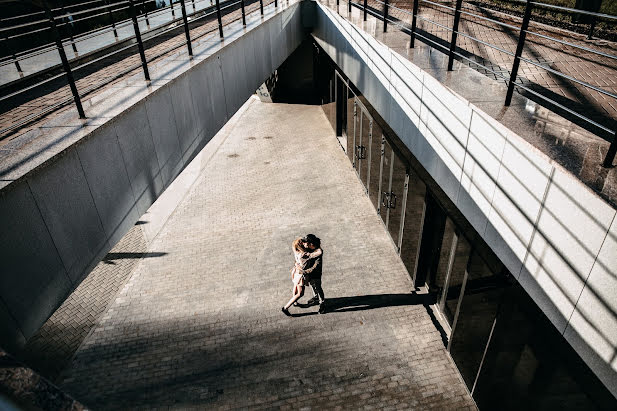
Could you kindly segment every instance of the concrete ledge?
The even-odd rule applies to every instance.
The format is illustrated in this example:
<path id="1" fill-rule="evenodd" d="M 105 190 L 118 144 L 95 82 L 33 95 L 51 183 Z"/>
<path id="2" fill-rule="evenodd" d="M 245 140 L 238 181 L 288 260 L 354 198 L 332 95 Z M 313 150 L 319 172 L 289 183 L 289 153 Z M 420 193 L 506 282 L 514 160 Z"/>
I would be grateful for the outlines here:
<path id="1" fill-rule="evenodd" d="M 617 362 L 614 358 L 617 317 L 617 235 L 614 222 L 616 211 L 581 182 L 516 134 L 440 83 L 425 72 L 328 8 L 317 3 L 317 21 L 313 37 L 364 95 L 440 187 L 555 325 L 609 389 L 617 397 Z"/>

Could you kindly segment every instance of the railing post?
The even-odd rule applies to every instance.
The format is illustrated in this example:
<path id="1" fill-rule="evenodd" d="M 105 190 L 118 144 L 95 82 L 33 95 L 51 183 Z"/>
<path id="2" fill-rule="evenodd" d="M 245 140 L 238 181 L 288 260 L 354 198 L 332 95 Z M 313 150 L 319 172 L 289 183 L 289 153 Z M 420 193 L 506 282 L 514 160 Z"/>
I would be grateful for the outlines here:
<path id="1" fill-rule="evenodd" d="M 129 4 L 130 12 L 133 25 L 138 46 L 140 56 L 145 77 L 146 81 L 150 81 L 150 78 L 142 40 L 138 24 L 135 7 L 134 6 L 134 0 L 128 0 Z"/>
<path id="2" fill-rule="evenodd" d="M 363 7 L 364 8 L 363 13 L 363 21 L 367 21 L 367 0 L 364 0 Z"/>
<path id="3" fill-rule="evenodd" d="M 24 76 L 23 73 L 21 66 L 14 51 L 14 48 L 12 44 L 10 46 L 12 59 L 20 77 L 21 78 Z M 5 44 L 9 45 L 10 44 L 10 40 L 7 33 L 6 33 L 5 38 Z"/>
<path id="4" fill-rule="evenodd" d="M 352 8 L 352 0 L 347 0 L 348 6 L 348 13 L 351 14 Z"/>
<path id="5" fill-rule="evenodd" d="M 262 16 L 264 15 L 263 2 L 263 0 L 259 0 L 260 6 L 260 12 Z"/>
<path id="6" fill-rule="evenodd" d="M 587 39 L 590 40 L 592 39 L 594 30 L 596 25 L 597 20 L 596 16 L 592 16 L 592 20 L 590 26 L 590 30 Z"/>
<path id="7" fill-rule="evenodd" d="M 461 14 L 462 0 L 457 0 L 456 4 L 454 20 L 450 45 L 448 62 L 448 66 L 447 70 L 452 72 L 453 67 L 454 55 L 460 19 Z"/>
<path id="8" fill-rule="evenodd" d="M 185 0 L 180 0 L 184 27 L 187 43 L 188 52 L 189 56 L 193 56 L 193 54 L 190 36 L 188 24 L 186 11 L 185 4 Z"/>
<path id="9" fill-rule="evenodd" d="M 105 3 L 107 5 L 107 9 L 111 24 L 115 40 L 118 40 L 118 34 L 116 28 L 115 23 L 111 9 L 109 6 L 109 4 L 108 0 L 106 0 Z"/>
<path id="10" fill-rule="evenodd" d="M 69 34 L 69 37 L 73 51 L 77 57 L 78 53 L 75 43 L 71 24 L 69 19 L 67 17 L 66 27 L 67 25 L 67 30 Z M 65 9 L 63 5 L 60 6 L 61 11 L 63 14 L 67 14 Z"/>
<path id="11" fill-rule="evenodd" d="M 145 1 L 147 0 L 142 0 L 142 4 L 141 5 L 144 9 L 145 22 L 149 30 L 150 27 L 148 15 L 147 8 L 145 6 Z"/>
<path id="12" fill-rule="evenodd" d="M 218 23 L 220 38 L 223 39 L 224 37 L 223 33 L 222 20 L 221 15 L 220 4 L 219 0 L 216 0 L 216 8 Z"/>
<path id="13" fill-rule="evenodd" d="M 275 8 L 278 8 L 278 0 L 274 0 Z"/>
<path id="14" fill-rule="evenodd" d="M 532 8 L 532 4 L 530 0 L 527 0 L 527 2 L 524 16 L 520 31 L 519 38 L 513 64 L 507 92 L 506 99 L 504 105 L 509 106 L 511 102 L 515 86 L 515 82 L 517 77 L 517 74 L 520 63 L 520 59 L 524 46 L 526 36 L 526 32 L 528 28 L 531 15 Z"/>
<path id="15" fill-rule="evenodd" d="M 172 19 L 175 19 L 175 14 L 173 0 L 170 0 L 170 6 L 172 15 Z"/>
<path id="16" fill-rule="evenodd" d="M 388 8 L 388 0 L 384 0 L 383 23 L 384 21 L 383 31 L 384 33 L 387 32 L 387 26 Z"/>
<path id="17" fill-rule="evenodd" d="M 412 0 L 414 1 L 413 5 L 412 18 L 412 22 L 410 38 L 410 48 L 414 48 L 415 42 L 415 38 L 417 22 L 418 6 L 419 0 Z"/>
<path id="18" fill-rule="evenodd" d="M 43 1 L 43 5 L 51 26 L 52 31 L 55 38 L 55 41 L 62 63 L 76 106 L 80 118 L 86 118 L 81 102 L 79 94 L 75 84 L 74 78 L 65 52 L 62 44 L 62 40 L 53 16 L 53 14 L 46 1 Z"/>
<path id="19" fill-rule="evenodd" d="M 604 167 L 609 168 L 611 167 L 617 153 L 617 131 L 615 131 L 613 137 L 613 141 L 612 141 L 606 156 L 604 160 L 603 165 Z"/>
<path id="20" fill-rule="evenodd" d="M 246 26 L 245 8 L 245 5 L 244 0 L 241 0 L 240 5 L 241 3 L 241 8 L 242 20 L 243 26 Z"/>

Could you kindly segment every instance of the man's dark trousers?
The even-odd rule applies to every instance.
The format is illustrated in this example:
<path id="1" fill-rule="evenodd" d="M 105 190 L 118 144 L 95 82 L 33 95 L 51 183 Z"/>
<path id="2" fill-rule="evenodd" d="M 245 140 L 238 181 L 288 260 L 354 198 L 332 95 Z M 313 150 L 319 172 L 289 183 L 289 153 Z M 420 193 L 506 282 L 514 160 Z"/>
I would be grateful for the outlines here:
<path id="1" fill-rule="evenodd" d="M 310 286 L 311 286 L 314 294 L 314 297 L 309 300 L 310 303 L 315 303 L 319 302 L 319 305 L 323 303 L 325 299 L 324 293 L 322 287 L 322 283 L 321 278 L 314 278 L 316 279 L 311 279 L 308 281 Z"/>

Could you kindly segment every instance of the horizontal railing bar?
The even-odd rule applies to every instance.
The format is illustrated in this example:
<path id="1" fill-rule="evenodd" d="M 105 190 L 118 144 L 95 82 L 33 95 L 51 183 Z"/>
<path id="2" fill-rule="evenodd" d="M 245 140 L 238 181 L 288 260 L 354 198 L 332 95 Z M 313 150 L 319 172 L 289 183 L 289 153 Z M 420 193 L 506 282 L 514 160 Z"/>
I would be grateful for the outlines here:
<path id="1" fill-rule="evenodd" d="M 452 30 L 453 29 L 449 27 L 433 21 L 423 17 L 419 15 L 417 15 L 416 18 L 427 22 L 437 26 L 445 29 L 451 32 Z"/>
<path id="2" fill-rule="evenodd" d="M 537 6 L 541 8 L 545 8 L 561 10 L 567 11 L 572 13 L 581 14 L 597 17 L 610 19 L 611 20 L 617 20 L 617 16 L 594 12 L 576 9 L 569 8 L 567 7 L 537 2 L 531 2 L 532 6 Z"/>
<path id="3" fill-rule="evenodd" d="M 567 75 L 557 70 L 555 70 L 521 56 L 520 59 L 528 63 L 543 69 L 561 77 L 567 79 L 587 88 L 591 89 L 607 96 L 617 99 L 617 95 L 614 94 L 590 84 Z M 515 54 L 506 50 L 488 43 L 459 31 L 456 33 L 463 36 L 500 51 L 511 56 Z M 433 21 L 421 17 L 418 15 L 415 17 L 452 31 L 452 29 Z M 376 17 L 383 19 L 381 14 L 375 14 Z"/>
<path id="4" fill-rule="evenodd" d="M 550 40 L 595 54 L 601 56 L 613 59 L 617 59 L 617 56 L 609 54 L 599 51 L 558 39 L 528 30 L 526 30 L 526 33 Z M 461 10 L 461 14 L 466 14 L 475 17 L 501 25 L 501 26 L 510 28 L 518 31 L 521 28 L 515 26 L 482 16 L 471 13 Z M 389 4 L 389 8 L 398 10 L 413 17 L 413 13 Z M 467 37 L 482 43 L 492 48 L 493 46 L 474 37 L 469 36 L 459 31 L 458 34 L 462 34 Z M 439 25 L 439 23 L 426 19 L 419 15 L 416 16 L 416 17 L 428 22 Z M 386 4 L 378 0 L 373 0 L 381 3 Z M 441 27 L 445 27 L 442 24 Z"/>
<path id="5" fill-rule="evenodd" d="M 26 14 L 16 16 L 0 18 L 0 22 L 2 22 L 10 20 L 14 20 L 22 18 L 29 17 L 45 13 L 45 11 L 36 11 L 38 12 L 34 12 Z"/>
<path id="6" fill-rule="evenodd" d="M 482 20 L 488 21 L 499 25 L 505 27 L 510 28 L 515 30 L 519 30 L 521 28 L 516 26 L 515 26 L 493 19 L 462 10 L 461 9 L 461 14 L 464 14 L 478 18 Z"/>
<path id="7" fill-rule="evenodd" d="M 433 5 L 443 8 L 448 9 L 454 11 L 455 11 L 455 8 L 448 6 L 447 6 L 443 4 L 433 2 L 429 0 L 419 0 L 419 1 Z"/>
<path id="8" fill-rule="evenodd" d="M 222 10 L 223 10 L 230 7 L 234 6 L 240 3 L 242 1 L 236 1 L 235 3 L 231 3 L 226 5 L 222 7 L 219 8 Z"/>
<path id="9" fill-rule="evenodd" d="M 33 114 L 18 122 L 6 128 L 0 130 L 0 134 L 4 134 L 11 131 L 19 128 L 26 124 L 51 112 L 59 108 L 67 105 L 73 102 L 73 98 L 71 97 L 53 105 L 40 112 Z M 142 63 L 139 63 L 132 66 L 101 82 L 87 88 L 81 94 L 85 95 L 112 82 L 116 79 L 140 67 Z M 168 53 L 173 50 L 184 46 L 185 42 L 178 42 L 178 43 L 167 49 L 147 59 L 148 63 Z M 194 40 L 212 33 L 218 29 L 214 28 L 194 36 Z M 192 22 L 215 13 L 212 9 L 210 12 L 192 20 Z M 63 76 L 66 73 L 61 73 L 54 78 L 45 80 L 44 82 L 38 83 L 38 85 Z M 192 15 L 203 12 L 206 8 L 191 14 Z M 254 12 L 259 10 L 257 7 Z M 127 48 L 135 45 L 126 46 Z M 77 68 L 84 67 L 82 66 L 76 67 Z"/>
<path id="10" fill-rule="evenodd" d="M 567 45 L 572 47 L 590 52 L 594 54 L 598 55 L 612 59 L 617 59 L 617 55 L 613 55 L 609 54 L 582 46 L 571 43 L 538 33 L 532 31 L 526 30 L 526 33 L 529 34 L 540 37 L 545 39 L 554 41 L 561 44 Z"/>
<path id="11" fill-rule="evenodd" d="M 515 86 L 525 90 L 557 107 L 598 128 L 608 133 L 613 133 L 613 130 L 555 101 L 519 83 L 514 82 Z M 454 54 L 468 61 L 485 69 L 507 81 L 510 80 L 502 74 L 493 70 L 490 68 L 474 60 L 469 58 L 458 52 L 454 51 Z M 448 52 L 448 48 L 429 38 L 417 32 L 416 31 L 415 35 L 441 48 Z M 617 96 L 600 89 L 596 89 L 593 85 L 588 85 L 588 87 L 613 97 L 617 99 Z M 545 67 L 534 63 L 522 57 L 520 58 L 522 60 L 546 69 Z M 569 77 L 562 74 L 551 69 L 547 70 L 560 74 L 565 77 Z M 584 81 L 579 83 L 585 85 Z M 571 79 L 573 80 L 579 82 L 575 79 Z M 458 32 L 460 34 L 466 34 Z"/>
<path id="12" fill-rule="evenodd" d="M 14 61 L 21 61 L 47 52 L 56 48 L 54 43 L 49 43 L 32 49 L 23 51 L 16 53 L 16 59 L 13 59 L 11 55 L 0 59 L 0 66 L 14 64 Z M 63 44 L 67 47 L 73 43 L 77 43 L 84 40 L 97 36 L 114 29 L 130 24 L 130 18 L 114 23 L 114 26 L 110 25 L 104 26 L 81 34 L 72 41 L 63 38 Z M 167 6 L 149 13 L 149 17 L 151 18 L 171 8 L 170 6 Z M 50 28 L 46 27 L 41 29 L 20 34 L 8 37 L 9 39 L 19 37 L 48 29 Z M 188 16 L 193 16 L 202 12 L 208 9 L 207 7 L 189 14 Z M 130 8 L 127 6 L 113 10 L 114 12 L 124 10 Z M 177 18 L 164 24 L 176 22 L 181 20 L 181 18 Z M 143 21 L 145 14 L 137 17 Z M 35 53 L 40 50 L 45 50 L 41 53 Z M 107 13 L 101 13 L 96 16 L 103 15 Z M 194 18 L 192 21 L 198 20 Z M 95 16 L 88 16 L 90 18 Z M 92 34 L 91 37 L 87 35 Z M 200 1 L 196 1 L 198 4 Z M 126 39 L 134 37 L 132 36 Z"/>
<path id="13" fill-rule="evenodd" d="M 511 56 L 514 57 L 516 53 L 513 53 L 500 47 L 483 41 L 458 30 L 457 34 L 475 41 L 479 43 L 494 49 Z M 456 46 L 460 48 L 462 47 L 458 46 Z"/>
<path id="14" fill-rule="evenodd" d="M 533 94 L 554 105 L 583 120 L 604 131 L 609 133 L 613 133 L 613 130 L 603 125 L 598 123 L 591 119 L 586 117 L 571 109 L 547 97 L 542 95 L 535 91 L 525 86 L 520 83 L 515 83 L 515 87 L 519 87 Z M 494 74 L 500 76 L 503 80 L 509 81 L 509 79 L 502 74 L 491 69 L 459 53 L 455 52 L 455 54 L 464 59 L 472 63 L 482 67 L 488 70 Z"/>
<path id="15" fill-rule="evenodd" d="M 12 93 L 5 96 L 0 97 L 0 101 L 3 101 L 39 86 L 49 82 L 58 79 L 66 74 L 63 72 L 57 75 L 56 75 L 30 86 Z M 89 65 L 111 56 L 136 46 L 136 43 L 134 43 L 113 51 L 109 53 L 99 57 L 95 59 L 74 67 L 72 67 L 72 71 L 83 68 Z M 144 39 L 144 41 L 149 40 L 167 32 L 178 29 L 178 25 L 167 29 L 166 30 L 155 35 Z M 185 44 L 181 41 L 178 46 L 174 46 L 168 50 L 172 50 L 181 46 Z M 207 15 L 215 14 L 212 12 Z M 126 39 L 134 38 L 134 36 L 128 38 Z M 138 68 L 141 64 L 137 65 Z M 200 18 L 206 15 L 198 17 Z M 194 37 L 199 38 L 200 36 Z M 197 19 L 192 20 L 196 21 Z"/>
<path id="16" fill-rule="evenodd" d="M 27 87 L 1 97 L 0 96 L 0 101 L 8 100 L 9 99 L 22 93 L 26 91 L 28 91 L 39 86 L 47 83 L 62 77 L 65 76 L 65 72 L 62 72 L 58 74 Z"/>
<path id="17" fill-rule="evenodd" d="M 0 130 L 0 134 L 4 134 L 19 128 L 47 114 L 56 110 L 57 109 L 67 105 L 74 101 L 73 96 L 53 105 L 49 107 L 38 113 L 32 114 L 21 120 L 15 123 L 10 126 Z"/>
<path id="18" fill-rule="evenodd" d="M 562 73 L 557 70 L 551 68 L 535 62 L 531 60 L 521 56 L 520 58 L 521 60 L 550 72 L 564 78 L 574 82 L 578 84 L 613 98 L 617 99 L 617 95 L 613 94 L 595 86 Z"/>

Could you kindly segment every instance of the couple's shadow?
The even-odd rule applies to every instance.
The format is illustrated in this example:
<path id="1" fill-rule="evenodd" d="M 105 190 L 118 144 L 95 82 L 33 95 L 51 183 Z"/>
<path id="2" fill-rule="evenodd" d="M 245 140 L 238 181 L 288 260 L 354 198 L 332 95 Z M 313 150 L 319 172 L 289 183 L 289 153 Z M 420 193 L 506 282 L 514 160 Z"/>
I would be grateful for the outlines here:
<path id="1" fill-rule="evenodd" d="M 434 303 L 434 297 L 429 294 L 404 293 L 406 294 L 381 294 L 357 296 L 343 297 L 327 298 L 325 302 L 325 313 L 337 313 L 367 310 L 379 308 L 396 306 L 419 305 L 429 305 Z M 315 311 L 309 311 L 311 312 L 293 313 L 292 317 L 299 317 L 319 314 Z M 297 308 L 308 308 L 316 304 L 298 304 Z"/>

